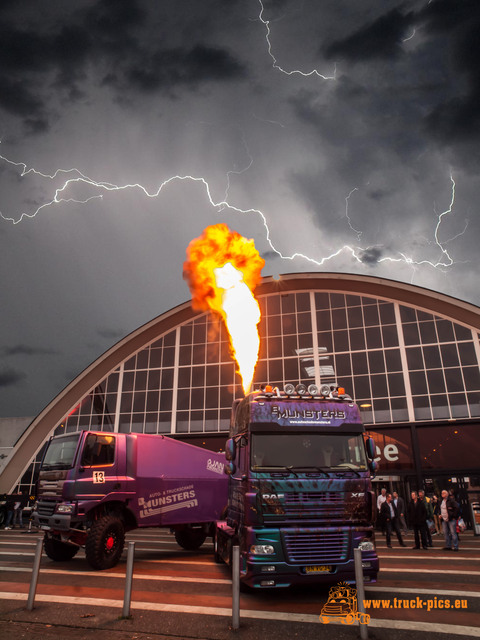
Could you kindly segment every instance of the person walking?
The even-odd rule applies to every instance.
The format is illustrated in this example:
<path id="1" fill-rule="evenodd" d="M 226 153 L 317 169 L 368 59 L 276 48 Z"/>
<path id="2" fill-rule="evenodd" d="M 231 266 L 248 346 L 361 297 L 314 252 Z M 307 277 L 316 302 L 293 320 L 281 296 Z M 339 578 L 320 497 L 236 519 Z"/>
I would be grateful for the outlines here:
<path id="1" fill-rule="evenodd" d="M 440 502 L 437 495 L 435 493 L 432 497 L 432 501 L 433 515 L 436 531 L 437 534 L 440 534 L 442 531 L 442 527 L 440 517 Z"/>
<path id="2" fill-rule="evenodd" d="M 457 520 L 459 513 L 459 508 L 458 504 L 453 497 L 449 494 L 447 490 L 442 490 L 442 500 L 440 505 L 440 509 L 443 531 L 445 539 L 445 550 L 451 550 L 458 551 L 458 538 L 456 530 Z"/>
<path id="3" fill-rule="evenodd" d="M 407 511 L 409 522 L 412 527 L 414 532 L 415 542 L 413 549 L 420 549 L 420 539 L 423 549 L 428 550 L 428 547 L 426 533 L 426 510 L 425 503 L 419 499 L 416 491 L 411 491 L 411 499 L 407 507 Z"/>
<path id="4" fill-rule="evenodd" d="M 12 528 L 15 528 L 17 524 L 19 528 L 23 528 L 23 510 L 27 502 L 27 497 L 24 489 L 21 494 L 17 496 L 17 499 L 14 505 L 14 511 Z"/>
<path id="5" fill-rule="evenodd" d="M 386 543 L 388 548 L 392 548 L 391 539 L 392 530 L 395 531 L 400 546 L 404 547 L 406 546 L 401 535 L 398 511 L 392 500 L 392 496 L 389 492 L 381 506 L 380 515 L 384 525 L 386 533 Z"/>
<path id="6" fill-rule="evenodd" d="M 386 492 L 387 494 L 386 488 L 382 488 L 380 493 L 377 498 L 377 521 L 381 530 L 384 535 L 385 533 L 385 527 L 381 517 L 381 508 L 382 504 L 386 501 Z"/>
<path id="7" fill-rule="evenodd" d="M 428 547 L 433 547 L 432 535 L 430 529 L 430 522 L 433 522 L 433 509 L 430 503 L 430 499 L 426 496 L 424 490 L 419 490 L 418 494 L 418 498 L 424 502 L 426 510 L 426 520 L 425 527 L 427 542 Z"/>
<path id="8" fill-rule="evenodd" d="M 407 532 L 407 527 L 405 519 L 405 503 L 402 497 L 399 496 L 397 492 L 393 492 L 393 500 L 394 506 L 398 512 L 399 524 L 404 534 L 408 533 Z"/>
<path id="9" fill-rule="evenodd" d="M 11 494 L 6 495 L 6 513 L 5 526 L 5 530 L 9 530 L 13 527 L 10 526 L 13 519 L 14 511 L 15 497 Z"/>

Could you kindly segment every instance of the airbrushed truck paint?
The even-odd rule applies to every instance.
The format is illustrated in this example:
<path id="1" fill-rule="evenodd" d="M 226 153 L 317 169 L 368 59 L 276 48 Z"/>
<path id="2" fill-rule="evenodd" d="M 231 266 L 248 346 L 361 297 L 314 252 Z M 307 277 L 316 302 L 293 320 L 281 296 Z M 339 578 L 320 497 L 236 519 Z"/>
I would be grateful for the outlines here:
<path id="1" fill-rule="evenodd" d="M 138 527 L 156 527 L 213 522 L 218 519 L 227 502 L 228 492 L 228 477 L 224 474 L 225 454 L 214 453 L 164 436 L 145 434 L 114 434 L 90 431 L 81 433 L 74 461 L 74 466 L 67 470 L 41 470 L 38 485 L 37 499 L 44 504 L 76 503 L 74 515 L 54 513 L 45 518 L 39 512 L 34 517 L 36 525 L 58 531 L 65 532 L 90 520 L 92 511 L 115 504 L 120 505 L 133 517 L 135 524 L 130 524 L 127 529 Z M 81 467 L 81 455 L 86 437 L 92 433 L 113 436 L 116 441 L 114 464 L 99 467 Z M 93 485 L 92 474 L 100 467 L 104 472 L 104 483 Z"/>
<path id="2" fill-rule="evenodd" d="M 373 522 L 374 514 L 374 503 L 369 471 L 333 469 L 326 478 L 323 472 L 295 470 L 295 475 L 286 470 L 254 472 L 248 463 L 248 469 L 237 469 L 229 483 L 229 512 L 226 521 L 218 523 L 220 554 L 228 560 L 228 540 L 237 532 L 240 546 L 241 579 L 243 583 L 257 588 L 262 580 L 274 580 L 276 588 L 296 584 L 329 583 L 340 581 L 354 582 L 354 550 L 362 539 L 367 538 L 374 542 Z M 248 439 L 243 460 L 250 461 L 250 434 L 264 432 L 275 438 L 276 433 L 309 432 L 332 434 L 340 432 L 361 434 L 364 430 L 358 407 L 353 402 L 301 401 L 273 398 L 257 400 L 253 394 L 236 406 L 236 423 L 231 425 L 230 435 L 245 433 Z M 330 534 L 339 534 L 342 558 L 323 562 L 293 562 L 289 560 L 286 539 L 305 536 L 305 545 L 320 541 Z M 364 576 L 372 582 L 376 581 L 379 568 L 378 556 L 375 550 L 362 552 Z M 272 544 L 276 550 L 274 555 L 252 555 L 250 546 Z M 332 572 L 306 573 L 306 566 L 332 566 Z M 287 508 L 287 502 L 291 496 L 298 507 L 296 514 Z"/>

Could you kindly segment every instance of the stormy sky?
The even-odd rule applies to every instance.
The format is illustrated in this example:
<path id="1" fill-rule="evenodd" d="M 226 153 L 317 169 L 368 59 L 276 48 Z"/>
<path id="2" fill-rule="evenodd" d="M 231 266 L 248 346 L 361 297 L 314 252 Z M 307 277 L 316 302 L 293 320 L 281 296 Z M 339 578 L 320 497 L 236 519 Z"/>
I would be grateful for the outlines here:
<path id="1" fill-rule="evenodd" d="M 0 259 L 1 271 L 0 416 L 34 416 L 76 375 L 124 335 L 190 296 L 181 274 L 187 244 L 209 224 L 223 222 L 254 241 L 266 261 L 263 276 L 311 270 L 356 273 L 410 282 L 478 304 L 480 155 L 480 3 L 476 0 L 262 0 L 75 0 L 2 0 L 0 7 Z"/>

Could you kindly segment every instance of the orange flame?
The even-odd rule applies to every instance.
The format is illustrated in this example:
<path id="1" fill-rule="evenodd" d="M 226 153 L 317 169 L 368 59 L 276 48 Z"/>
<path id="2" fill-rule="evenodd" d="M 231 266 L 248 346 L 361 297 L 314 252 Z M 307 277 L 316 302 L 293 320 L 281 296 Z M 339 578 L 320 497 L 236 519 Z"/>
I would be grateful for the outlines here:
<path id="1" fill-rule="evenodd" d="M 260 309 L 253 292 L 260 279 L 260 273 L 265 263 L 254 246 L 254 242 L 229 229 L 224 223 L 207 227 L 199 237 L 191 241 L 187 249 L 187 260 L 184 264 L 184 279 L 188 282 L 192 296 L 192 305 L 194 309 L 201 310 L 209 309 L 222 317 L 229 335 L 231 352 L 238 365 L 244 391 L 248 392 L 252 382 L 259 349 L 259 338 L 257 326 L 260 319 Z"/>

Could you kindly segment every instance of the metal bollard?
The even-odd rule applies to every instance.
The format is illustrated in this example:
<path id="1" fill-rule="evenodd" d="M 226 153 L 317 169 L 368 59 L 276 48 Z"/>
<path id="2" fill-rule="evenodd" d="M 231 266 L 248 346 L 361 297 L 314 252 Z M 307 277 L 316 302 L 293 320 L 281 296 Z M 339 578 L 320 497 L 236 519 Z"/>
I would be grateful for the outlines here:
<path id="1" fill-rule="evenodd" d="M 235 630 L 239 629 L 240 625 L 240 569 L 239 571 L 240 562 L 239 545 L 234 545 L 232 552 L 232 629 Z"/>
<path id="2" fill-rule="evenodd" d="M 128 544 L 127 556 L 126 577 L 124 600 L 123 611 L 122 615 L 125 619 L 130 616 L 130 609 L 132 588 L 133 572 L 133 567 L 135 547 L 135 542 L 131 541 Z"/>
<path id="3" fill-rule="evenodd" d="M 27 603 L 27 610 L 32 611 L 34 607 L 34 601 L 36 592 L 37 584 L 42 552 L 43 546 L 43 539 L 39 538 L 36 545 L 34 561 L 32 574 L 28 598 Z"/>
<path id="4" fill-rule="evenodd" d="M 357 548 L 354 551 L 355 577 L 357 590 L 357 601 L 358 611 L 363 614 L 365 614 L 365 605 L 364 607 L 365 594 L 362 563 L 362 554 L 361 549 Z M 360 636 L 361 640 L 368 640 L 368 628 L 366 624 L 360 624 Z"/>

